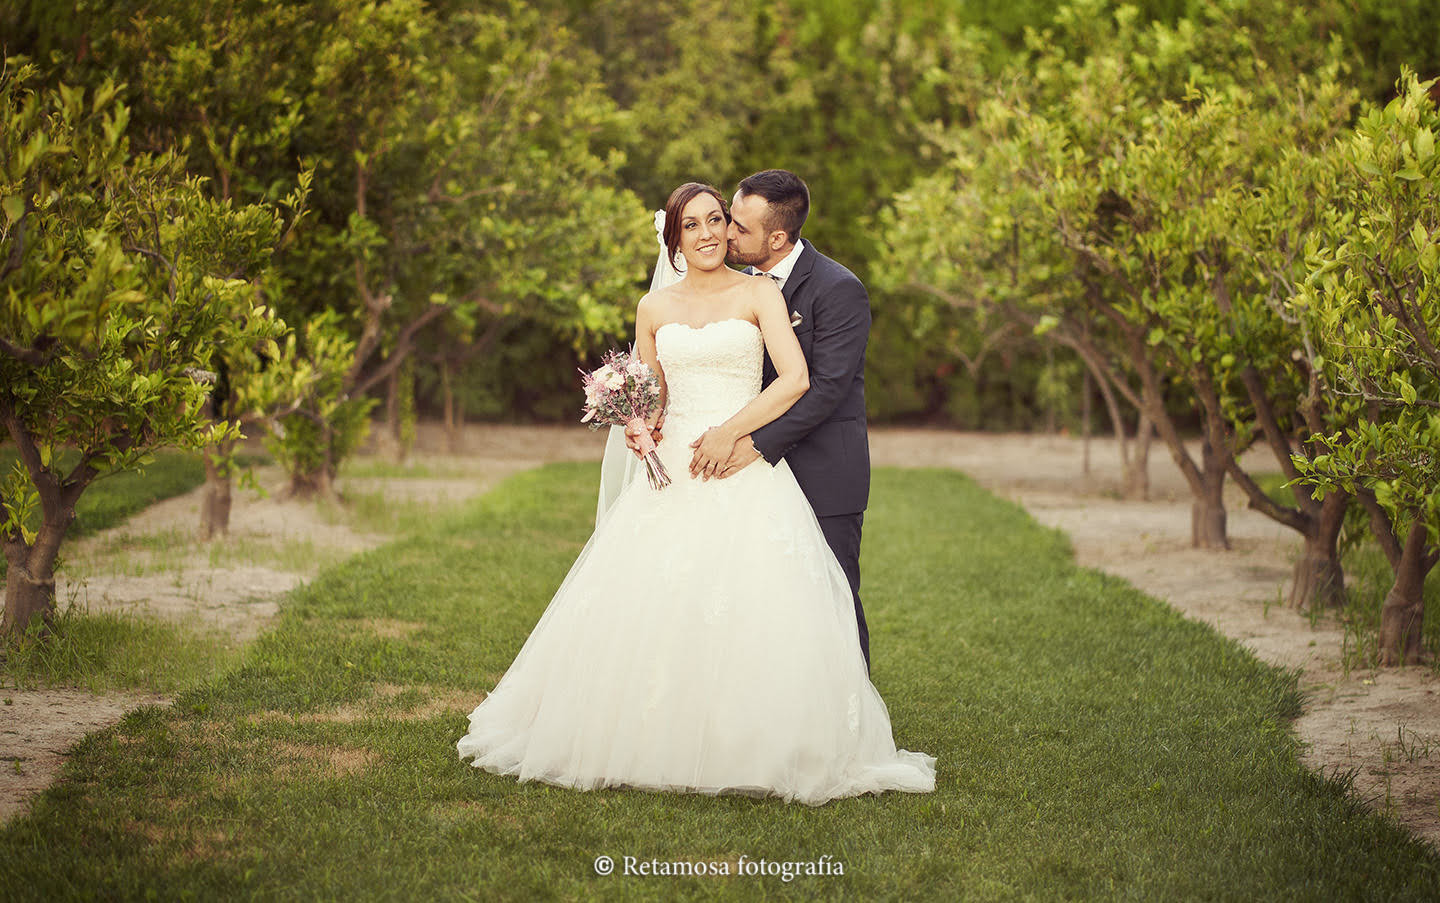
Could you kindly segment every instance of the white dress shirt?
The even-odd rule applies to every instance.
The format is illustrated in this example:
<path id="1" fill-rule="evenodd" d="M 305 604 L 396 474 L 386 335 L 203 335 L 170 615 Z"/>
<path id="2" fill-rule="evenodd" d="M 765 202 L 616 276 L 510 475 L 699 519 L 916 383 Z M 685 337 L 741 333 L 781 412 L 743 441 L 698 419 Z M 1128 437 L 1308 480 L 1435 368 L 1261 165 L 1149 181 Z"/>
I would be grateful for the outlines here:
<path id="1" fill-rule="evenodd" d="M 795 244 L 790 253 L 767 272 L 758 270 L 757 272 L 775 279 L 779 288 L 783 289 L 786 281 L 793 270 L 805 246 L 804 239 L 800 239 Z"/>

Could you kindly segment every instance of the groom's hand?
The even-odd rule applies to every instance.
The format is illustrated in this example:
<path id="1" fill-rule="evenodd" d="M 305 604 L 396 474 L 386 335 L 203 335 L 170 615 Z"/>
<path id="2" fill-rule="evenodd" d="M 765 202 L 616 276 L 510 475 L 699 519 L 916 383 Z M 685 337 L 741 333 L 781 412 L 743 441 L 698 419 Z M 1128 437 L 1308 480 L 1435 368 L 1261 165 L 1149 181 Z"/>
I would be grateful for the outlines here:
<path id="1" fill-rule="evenodd" d="M 761 457 L 750 436 L 746 435 L 740 438 L 736 443 L 729 458 L 723 465 L 717 476 L 722 479 L 732 476 Z"/>
<path id="2" fill-rule="evenodd" d="M 690 444 L 695 450 L 689 470 L 692 477 L 700 477 L 706 480 L 720 475 L 721 470 L 733 451 L 735 441 L 727 438 L 720 428 L 712 427 Z"/>

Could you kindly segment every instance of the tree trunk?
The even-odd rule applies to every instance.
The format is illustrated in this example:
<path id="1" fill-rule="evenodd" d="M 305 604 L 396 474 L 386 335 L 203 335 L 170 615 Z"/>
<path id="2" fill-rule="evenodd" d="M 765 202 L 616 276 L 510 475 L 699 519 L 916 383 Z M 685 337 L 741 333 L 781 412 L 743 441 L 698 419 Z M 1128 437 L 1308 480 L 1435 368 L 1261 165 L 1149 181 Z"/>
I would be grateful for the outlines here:
<path id="1" fill-rule="evenodd" d="M 1044 432 L 1048 435 L 1054 435 L 1057 431 L 1057 421 L 1056 400 L 1053 396 L 1047 399 L 1044 412 L 1045 420 Z M 1053 346 L 1046 345 L 1046 369 L 1053 378 Z"/>
<path id="2" fill-rule="evenodd" d="M 1383 603 L 1381 614 L 1379 648 L 1381 664 L 1385 666 L 1422 663 L 1422 633 L 1424 614 L 1423 590 L 1426 577 L 1436 559 L 1428 547 L 1425 522 L 1417 516 L 1405 543 L 1401 557 L 1395 569 L 1395 580 Z"/>
<path id="3" fill-rule="evenodd" d="M 292 474 L 289 489 L 289 495 L 294 498 L 304 500 L 312 499 L 318 497 L 331 497 L 333 490 L 333 481 L 328 469 L 323 466 L 311 472 L 298 471 Z"/>
<path id="4" fill-rule="evenodd" d="M 1139 460 L 1132 458 L 1127 429 L 1115 392 L 1103 373 L 1094 367 L 1090 359 L 1082 354 L 1081 359 L 1085 363 L 1087 380 L 1093 378 L 1095 386 L 1100 391 L 1121 458 L 1123 490 L 1126 499 L 1148 499 L 1148 471 L 1146 461 L 1148 450 L 1149 422 L 1141 410 L 1139 434 L 1142 438 Z M 1088 474 L 1088 442 L 1087 438 L 1086 461 L 1086 471 Z"/>
<path id="5" fill-rule="evenodd" d="M 1311 521 L 1312 530 L 1304 534 L 1304 550 L 1296 563 L 1288 603 L 1291 608 L 1301 609 L 1320 607 L 1342 607 L 1346 600 L 1343 571 L 1338 548 L 1338 540 L 1350 499 L 1345 493 L 1333 492 L 1321 504 L 1319 516 Z"/>
<path id="6" fill-rule="evenodd" d="M 1123 497 L 1130 501 L 1148 501 L 1150 497 L 1150 489 L 1148 467 L 1148 457 L 1154 433 L 1152 423 L 1146 414 L 1141 411 L 1138 422 L 1134 456 L 1126 458 L 1123 462 Z"/>
<path id="7" fill-rule="evenodd" d="M 37 615 L 42 619 L 41 634 L 48 634 L 53 624 L 55 609 L 55 590 L 54 567 L 62 540 L 70 522 L 75 518 L 72 505 L 60 515 L 61 523 L 46 522 L 42 524 L 33 546 L 16 537 L 6 537 L 4 544 L 8 567 L 3 618 L 0 622 L 0 631 L 9 636 L 17 636 L 29 630 Z"/>
<path id="8" fill-rule="evenodd" d="M 464 438 L 465 412 L 463 398 L 457 395 L 454 401 L 454 428 L 450 452 L 458 454 L 464 452 Z"/>
<path id="9" fill-rule="evenodd" d="M 1230 546 L 1226 531 L 1227 516 L 1223 501 L 1223 491 L 1226 469 L 1224 458 L 1215 452 L 1210 440 L 1207 436 L 1203 441 L 1200 492 L 1195 494 L 1192 504 L 1192 547 L 1228 550 Z"/>
<path id="10" fill-rule="evenodd" d="M 1081 424 L 1083 457 L 1082 472 L 1088 476 L 1091 470 L 1091 375 L 1087 367 L 1082 372 L 1081 415 Z"/>
<path id="11" fill-rule="evenodd" d="M 322 427 L 322 437 L 323 459 L 317 467 L 307 470 L 299 467 L 292 475 L 288 493 L 291 498 L 306 500 L 318 497 L 333 498 L 333 485 L 336 467 L 333 458 L 334 431 L 327 424 Z"/>
<path id="12" fill-rule="evenodd" d="M 442 358 L 439 363 L 444 426 L 449 452 L 456 453 L 458 444 L 457 437 L 457 427 L 455 419 L 455 401 L 450 370 L 451 366 L 448 358 Z"/>
<path id="13" fill-rule="evenodd" d="M 230 469 L 224 465 L 234 447 L 234 440 L 229 440 L 216 447 L 206 447 L 204 454 L 206 481 L 204 497 L 202 501 L 200 534 L 203 541 L 228 533 L 232 503 L 232 475 Z"/>
<path id="14" fill-rule="evenodd" d="M 377 452 L 396 463 L 401 463 L 404 456 L 399 417 L 398 369 L 385 378 L 386 394 L 384 408 L 384 420 L 382 428 L 377 433 Z"/>

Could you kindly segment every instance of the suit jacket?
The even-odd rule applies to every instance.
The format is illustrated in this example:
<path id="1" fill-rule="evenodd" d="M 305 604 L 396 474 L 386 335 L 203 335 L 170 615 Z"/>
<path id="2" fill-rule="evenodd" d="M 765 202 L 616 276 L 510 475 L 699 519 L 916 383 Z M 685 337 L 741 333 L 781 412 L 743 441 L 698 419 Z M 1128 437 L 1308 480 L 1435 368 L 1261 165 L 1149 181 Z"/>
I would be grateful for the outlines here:
<path id="1" fill-rule="evenodd" d="M 809 368 L 809 390 L 785 414 L 753 432 L 752 441 L 765 460 L 773 464 L 785 458 L 818 517 L 864 512 L 868 502 L 870 471 L 864 389 L 865 352 L 871 320 L 868 295 L 862 283 L 848 269 L 818 252 L 808 240 L 782 290 L 793 320 L 796 313 L 802 318 L 794 330 Z M 775 378 L 776 372 L 767 353 L 762 379 L 766 385 Z"/>

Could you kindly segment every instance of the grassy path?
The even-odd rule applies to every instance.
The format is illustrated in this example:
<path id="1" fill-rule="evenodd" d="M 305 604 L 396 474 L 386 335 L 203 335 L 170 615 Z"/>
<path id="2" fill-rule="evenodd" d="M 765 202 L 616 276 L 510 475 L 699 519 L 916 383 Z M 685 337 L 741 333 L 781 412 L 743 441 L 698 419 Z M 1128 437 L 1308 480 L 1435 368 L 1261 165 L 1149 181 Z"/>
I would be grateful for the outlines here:
<path id="1" fill-rule="evenodd" d="M 877 684 L 888 702 L 900 744 L 940 757 L 937 793 L 843 800 L 815 810 L 771 801 L 622 792 L 576 793 L 478 773 L 454 758 L 465 715 L 506 668 L 588 534 L 593 511 L 594 465 L 558 465 L 518 476 L 458 514 L 328 572 L 291 598 L 277 627 L 254 643 L 241 667 L 164 709 L 145 709 L 80 744 L 60 783 L 0 834 L 0 899 L 244 896 L 474 899 L 856 896 L 869 898 L 1422 899 L 1440 896 L 1440 856 L 1300 766 L 1286 720 L 1299 710 L 1292 679 L 1119 581 L 1071 565 L 1066 540 L 954 472 L 878 470 L 863 562 Z M 827 854 L 844 866 L 844 877 L 599 877 L 591 863 L 600 854 L 687 861 L 812 860 Z"/>

